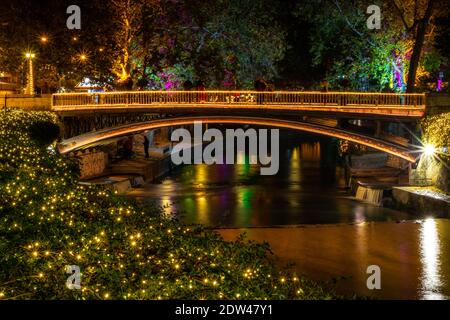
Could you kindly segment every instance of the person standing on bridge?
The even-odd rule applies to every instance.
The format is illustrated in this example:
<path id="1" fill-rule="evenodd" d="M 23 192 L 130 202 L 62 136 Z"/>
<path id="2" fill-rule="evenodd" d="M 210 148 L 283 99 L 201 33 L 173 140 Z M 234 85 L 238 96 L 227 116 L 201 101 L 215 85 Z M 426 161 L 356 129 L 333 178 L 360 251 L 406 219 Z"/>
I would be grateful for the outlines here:
<path id="1" fill-rule="evenodd" d="M 329 84 L 328 80 L 327 79 L 323 79 L 321 82 L 321 91 L 324 92 L 328 92 Z"/>
<path id="2" fill-rule="evenodd" d="M 144 148 L 145 158 L 148 159 L 149 157 L 149 147 L 150 143 L 148 138 L 146 133 L 145 135 L 144 133 L 144 143 L 143 141 Z"/>
<path id="3" fill-rule="evenodd" d="M 258 92 L 257 95 L 257 104 L 263 104 L 264 100 L 263 93 L 259 93 L 259 92 L 263 92 L 266 90 L 267 86 L 265 82 L 261 79 L 256 79 L 254 83 L 255 90 Z"/>
<path id="4" fill-rule="evenodd" d="M 192 82 L 190 80 L 186 80 L 183 84 L 183 90 L 186 91 L 191 91 L 193 86 Z M 192 97 L 191 93 L 187 93 L 187 99 L 188 103 L 192 103 Z"/>
<path id="5" fill-rule="evenodd" d="M 198 102 L 203 103 L 207 102 L 206 101 L 206 93 L 204 93 L 205 89 L 205 86 L 203 81 L 201 80 L 199 80 L 197 84 L 197 91 L 199 91 L 198 96 Z"/>
<path id="6" fill-rule="evenodd" d="M 126 138 L 123 145 L 124 147 L 124 154 L 126 159 L 130 159 L 132 157 L 133 153 L 133 137 L 131 136 L 127 138 Z"/>

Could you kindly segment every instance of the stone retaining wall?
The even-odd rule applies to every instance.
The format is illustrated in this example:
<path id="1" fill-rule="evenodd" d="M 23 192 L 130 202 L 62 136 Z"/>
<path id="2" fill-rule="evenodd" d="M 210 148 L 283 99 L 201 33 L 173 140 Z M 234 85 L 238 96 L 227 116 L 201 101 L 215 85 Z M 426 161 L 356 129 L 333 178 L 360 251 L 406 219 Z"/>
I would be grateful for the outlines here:
<path id="1" fill-rule="evenodd" d="M 79 159 L 80 173 L 80 178 L 85 179 L 95 177 L 101 175 L 105 170 L 108 164 L 108 157 L 107 153 L 99 151 L 100 152 L 84 153 L 79 153 L 75 156 Z"/>
<path id="2" fill-rule="evenodd" d="M 397 208 L 404 209 L 417 215 L 421 217 L 426 217 L 428 216 L 440 218 L 450 218 L 450 200 L 435 197 L 427 195 L 421 194 L 417 192 L 417 188 L 411 187 L 394 187 L 392 191 L 392 195 L 395 202 Z"/>
<path id="3" fill-rule="evenodd" d="M 51 104 L 52 94 L 47 94 L 45 95 L 38 95 L 34 96 L 26 95 L 0 95 L 0 108 L 8 108 L 12 109 L 16 108 L 20 109 L 38 111 L 47 111 L 51 110 Z"/>
<path id="4" fill-rule="evenodd" d="M 426 115 L 432 115 L 446 112 L 450 112 L 450 95 L 448 94 L 434 93 L 429 93 L 431 94 L 427 94 L 426 101 L 427 109 L 426 113 L 428 114 Z"/>

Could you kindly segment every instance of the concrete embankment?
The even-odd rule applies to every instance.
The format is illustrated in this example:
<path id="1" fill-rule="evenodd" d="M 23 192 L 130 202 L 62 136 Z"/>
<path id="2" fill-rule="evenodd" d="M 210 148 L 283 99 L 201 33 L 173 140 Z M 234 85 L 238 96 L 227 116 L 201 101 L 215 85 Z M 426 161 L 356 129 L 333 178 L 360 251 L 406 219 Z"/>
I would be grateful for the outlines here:
<path id="1" fill-rule="evenodd" d="M 90 185 L 100 185 L 112 190 L 117 191 L 120 195 L 128 192 L 131 188 L 140 186 L 144 184 L 144 182 L 152 181 L 168 173 L 174 166 L 172 162 L 169 154 L 158 158 L 146 159 L 142 158 L 128 159 L 122 160 L 112 164 L 101 173 L 94 177 L 82 180 L 81 184 Z"/>
<path id="2" fill-rule="evenodd" d="M 352 162 L 353 166 L 350 170 L 351 177 L 350 182 L 351 188 L 355 195 L 356 199 L 374 204 L 380 206 L 384 206 L 407 211 L 419 217 L 424 217 L 429 216 L 443 218 L 450 218 L 450 196 L 443 191 L 430 185 L 435 185 L 442 188 L 442 183 L 438 184 L 438 179 L 445 177 L 447 173 L 436 174 L 438 171 L 428 174 L 428 176 L 434 176 L 436 181 L 429 180 L 422 181 L 416 177 L 420 169 L 408 171 L 404 164 L 393 163 L 390 156 L 384 154 L 376 153 L 352 157 Z M 434 167 L 429 163 L 425 163 L 426 169 L 430 170 Z"/>
<path id="3" fill-rule="evenodd" d="M 394 201 L 394 206 L 408 211 L 421 216 L 430 216 L 440 218 L 450 218 L 450 196 L 447 195 L 428 187 L 393 187 L 392 194 Z"/>

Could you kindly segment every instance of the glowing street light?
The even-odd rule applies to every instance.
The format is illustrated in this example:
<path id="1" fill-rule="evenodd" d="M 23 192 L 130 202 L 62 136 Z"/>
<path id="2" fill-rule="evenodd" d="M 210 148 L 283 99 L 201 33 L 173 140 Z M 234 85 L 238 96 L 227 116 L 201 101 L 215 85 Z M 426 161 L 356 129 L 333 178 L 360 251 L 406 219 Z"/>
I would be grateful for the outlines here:
<path id="1" fill-rule="evenodd" d="M 429 144 L 426 144 L 423 149 L 425 155 L 427 156 L 431 156 L 435 154 L 436 153 L 436 149 L 433 145 Z"/>
<path id="2" fill-rule="evenodd" d="M 35 58 L 35 54 L 30 52 L 27 52 L 25 55 L 28 60 L 28 73 L 27 84 L 25 90 L 25 94 L 29 94 L 30 95 L 34 94 L 34 82 L 33 63 L 33 58 Z"/>
<path id="3" fill-rule="evenodd" d="M 42 44 L 43 42 L 44 44 L 48 42 L 48 37 L 46 36 L 41 36 L 40 40 Z"/>
<path id="4" fill-rule="evenodd" d="M 79 62 L 78 63 L 82 64 L 86 63 L 89 59 L 89 55 L 85 52 L 84 51 L 79 53 L 75 56 L 75 60 Z"/>

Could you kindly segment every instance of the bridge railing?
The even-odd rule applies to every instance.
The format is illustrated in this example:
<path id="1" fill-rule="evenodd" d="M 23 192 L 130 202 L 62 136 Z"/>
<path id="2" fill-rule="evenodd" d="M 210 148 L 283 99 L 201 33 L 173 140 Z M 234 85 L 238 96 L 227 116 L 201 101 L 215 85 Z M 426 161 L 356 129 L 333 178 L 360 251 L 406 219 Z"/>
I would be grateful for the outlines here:
<path id="1" fill-rule="evenodd" d="M 136 91 L 132 92 L 79 93 L 53 94 L 52 107 L 89 107 L 116 106 L 120 107 L 129 106 L 146 106 L 166 104 L 193 105 L 210 104 L 217 105 L 285 105 L 338 106 L 388 106 L 397 107 L 402 106 L 417 107 L 425 105 L 425 94 L 364 93 L 348 92 L 302 92 L 280 91 L 269 92 L 247 91 Z"/>

